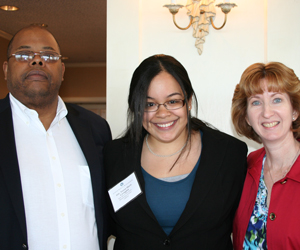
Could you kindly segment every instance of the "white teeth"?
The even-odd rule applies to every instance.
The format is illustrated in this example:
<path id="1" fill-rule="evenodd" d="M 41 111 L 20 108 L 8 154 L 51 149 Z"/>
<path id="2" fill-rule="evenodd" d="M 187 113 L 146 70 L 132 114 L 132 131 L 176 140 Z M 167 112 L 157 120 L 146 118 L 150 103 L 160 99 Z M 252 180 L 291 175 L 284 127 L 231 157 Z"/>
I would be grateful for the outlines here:
<path id="1" fill-rule="evenodd" d="M 158 127 L 165 127 L 163 128 L 168 127 L 174 124 L 174 121 L 172 121 L 172 122 L 164 124 L 157 124 Z"/>
<path id="2" fill-rule="evenodd" d="M 265 127 L 268 127 L 269 128 L 274 126 L 280 123 L 278 122 L 274 122 L 270 123 L 265 123 L 261 124 Z"/>

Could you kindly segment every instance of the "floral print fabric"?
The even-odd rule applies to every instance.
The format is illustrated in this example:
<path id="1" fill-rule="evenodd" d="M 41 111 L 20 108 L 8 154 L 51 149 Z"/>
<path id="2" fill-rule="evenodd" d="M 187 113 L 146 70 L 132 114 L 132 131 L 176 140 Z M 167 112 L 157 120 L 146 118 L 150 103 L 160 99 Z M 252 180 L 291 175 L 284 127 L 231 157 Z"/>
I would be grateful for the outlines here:
<path id="1" fill-rule="evenodd" d="M 267 200 L 267 188 L 264 181 L 264 165 L 266 156 L 264 156 L 259 184 L 258 192 L 257 195 L 254 207 L 248 226 L 246 233 L 244 242 L 243 247 L 244 250 L 263 250 L 267 249 L 266 234 L 266 226 L 268 213 Z"/>

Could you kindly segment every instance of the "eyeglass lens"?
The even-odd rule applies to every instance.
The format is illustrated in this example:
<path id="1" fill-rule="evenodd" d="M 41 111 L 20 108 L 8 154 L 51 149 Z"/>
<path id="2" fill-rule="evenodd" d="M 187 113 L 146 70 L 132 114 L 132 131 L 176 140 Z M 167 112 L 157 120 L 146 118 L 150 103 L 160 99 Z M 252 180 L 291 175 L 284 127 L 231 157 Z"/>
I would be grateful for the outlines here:
<path id="1" fill-rule="evenodd" d="M 151 111 L 149 112 L 157 111 L 160 105 L 162 105 L 168 110 L 173 110 L 178 109 L 184 106 L 184 100 L 177 99 L 175 100 L 171 100 L 164 103 L 165 104 L 160 104 L 152 102 L 147 102 L 146 104 L 145 111 Z"/>
<path id="2" fill-rule="evenodd" d="M 51 52 L 47 51 L 38 53 L 35 53 L 31 51 L 21 51 L 11 55 L 17 59 L 15 60 L 22 61 L 29 61 L 33 60 L 36 55 L 39 55 L 43 61 L 48 62 L 54 62 L 60 59 L 61 56 L 55 52 Z"/>

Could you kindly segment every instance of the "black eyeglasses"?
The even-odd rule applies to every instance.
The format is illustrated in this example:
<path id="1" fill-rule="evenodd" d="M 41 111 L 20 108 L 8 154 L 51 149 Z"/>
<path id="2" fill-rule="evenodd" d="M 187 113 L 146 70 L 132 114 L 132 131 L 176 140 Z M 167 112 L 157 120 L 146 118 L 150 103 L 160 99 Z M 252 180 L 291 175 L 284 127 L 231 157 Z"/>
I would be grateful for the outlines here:
<path id="1" fill-rule="evenodd" d="M 62 56 L 55 52 L 51 51 L 42 51 L 38 52 L 28 51 L 19 51 L 15 53 L 10 55 L 8 58 L 15 57 L 16 61 L 23 62 L 29 62 L 33 60 L 36 55 L 40 56 L 40 57 L 44 62 L 51 63 L 58 61 Z"/>
<path id="2" fill-rule="evenodd" d="M 147 102 L 145 108 L 144 112 L 154 112 L 158 110 L 160 105 L 162 105 L 168 110 L 175 110 L 181 108 L 185 105 L 185 100 L 177 99 L 173 99 L 175 100 L 170 100 L 162 104 L 160 104 L 153 102 Z"/>

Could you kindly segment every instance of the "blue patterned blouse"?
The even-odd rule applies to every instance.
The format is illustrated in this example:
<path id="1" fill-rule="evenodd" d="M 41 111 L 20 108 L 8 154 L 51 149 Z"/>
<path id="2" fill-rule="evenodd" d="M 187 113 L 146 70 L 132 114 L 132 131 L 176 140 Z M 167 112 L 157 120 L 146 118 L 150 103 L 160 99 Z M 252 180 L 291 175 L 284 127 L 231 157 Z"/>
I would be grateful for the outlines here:
<path id="1" fill-rule="evenodd" d="M 247 229 L 243 246 L 243 249 L 248 250 L 263 250 L 267 249 L 266 234 L 266 226 L 268 213 L 267 200 L 268 191 L 264 181 L 264 165 L 266 156 L 264 156 L 259 184 L 258 192 L 257 195 L 253 211 Z"/>

